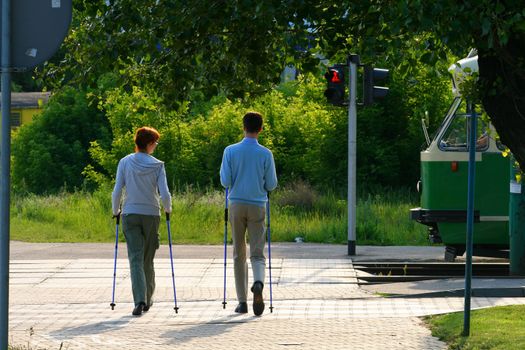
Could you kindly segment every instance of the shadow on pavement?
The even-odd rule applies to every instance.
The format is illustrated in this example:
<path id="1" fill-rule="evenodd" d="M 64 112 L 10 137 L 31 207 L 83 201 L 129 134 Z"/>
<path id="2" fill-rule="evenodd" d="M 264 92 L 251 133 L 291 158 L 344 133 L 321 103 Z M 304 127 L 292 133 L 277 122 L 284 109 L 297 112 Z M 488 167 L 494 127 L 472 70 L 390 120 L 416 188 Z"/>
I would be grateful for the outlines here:
<path id="1" fill-rule="evenodd" d="M 63 340 L 73 337 L 87 335 L 94 335 L 117 330 L 123 328 L 128 325 L 133 316 L 124 316 L 119 319 L 109 320 L 96 323 L 88 324 L 84 324 L 80 326 L 76 327 L 68 327 L 57 330 L 50 332 L 50 335 L 56 338 Z"/>
<path id="2" fill-rule="evenodd" d="M 179 344 L 183 342 L 188 342 L 195 338 L 206 338 L 224 334 L 234 327 L 253 320 L 259 319 L 259 317 L 254 316 L 251 318 L 244 318 L 236 320 L 234 319 L 243 315 L 236 314 L 231 316 L 219 318 L 210 322 L 200 324 L 196 324 L 190 327 L 186 327 L 186 325 L 174 325 L 174 329 L 159 336 L 166 339 L 168 344 Z"/>

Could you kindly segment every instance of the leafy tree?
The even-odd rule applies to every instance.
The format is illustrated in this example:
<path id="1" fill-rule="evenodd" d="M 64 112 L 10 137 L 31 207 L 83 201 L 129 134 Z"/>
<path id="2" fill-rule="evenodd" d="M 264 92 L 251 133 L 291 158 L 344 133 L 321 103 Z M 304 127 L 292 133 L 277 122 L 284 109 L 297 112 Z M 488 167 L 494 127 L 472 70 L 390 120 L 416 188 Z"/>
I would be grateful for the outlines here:
<path id="1" fill-rule="evenodd" d="M 448 61 L 451 53 L 463 58 L 471 48 L 477 48 L 479 56 L 479 90 L 482 103 L 502 140 L 511 150 L 520 164 L 521 168 L 525 169 L 525 77 L 525 8 L 521 0 L 491 1 L 487 0 L 465 1 L 352 1 L 347 0 L 340 2 L 314 2 L 309 19 L 315 29 L 320 50 L 331 56 L 353 51 L 361 53 L 368 62 L 376 62 L 378 55 L 408 71 L 414 62 L 420 60 L 432 65 L 441 60 Z"/>
<path id="2" fill-rule="evenodd" d="M 90 161 L 88 152 L 89 142 L 96 139 L 103 143 L 107 143 L 111 137 L 110 129 L 104 116 L 84 91 L 79 91 L 72 88 L 65 88 L 59 93 L 52 96 L 42 113 L 36 116 L 32 122 L 24 125 L 13 135 L 13 186 L 20 191 L 28 191 L 34 193 L 51 193 L 62 189 L 69 190 L 83 186 L 82 170 Z"/>
<path id="3" fill-rule="evenodd" d="M 63 60 L 46 65 L 43 73 L 47 82 L 61 87 L 65 82 L 93 86 L 98 76 L 109 71 L 121 74 L 123 86 L 148 85 L 162 96 L 166 104 L 173 107 L 197 93 L 209 97 L 221 92 L 230 97 L 241 97 L 267 90 L 279 80 L 279 75 L 285 65 L 294 64 L 303 70 L 314 69 L 317 58 L 312 53 L 319 53 L 335 59 L 351 52 L 360 52 L 366 64 L 384 60 L 408 73 L 418 60 L 434 66 L 439 61 L 450 61 L 451 54 L 462 57 L 473 47 L 478 49 L 479 55 L 481 99 L 502 140 L 513 152 L 521 166 L 525 169 L 525 92 L 525 11 L 522 0 L 491 1 L 487 0 L 449 1 L 372 1 L 264 0 L 213 0 L 193 2 L 180 2 L 169 0 L 99 0 L 95 1 L 75 0 L 73 27 L 65 42 Z"/>
<path id="4" fill-rule="evenodd" d="M 265 1 L 261 0 L 180 2 L 169 0 L 147 0 L 138 2 L 129 0 L 74 0 L 74 23 L 62 49 L 63 57 L 47 64 L 40 76 L 52 85 L 97 86 L 99 77 L 111 72 L 120 88 L 104 96 L 103 108 L 110 120 L 115 137 L 111 148 L 95 143 L 91 151 L 110 175 L 120 156 L 131 151 L 132 129 L 142 123 L 158 127 L 165 136 L 158 151 L 177 179 L 192 179 L 202 184 L 211 182 L 223 146 L 235 138 L 237 131 L 233 118 L 246 108 L 255 106 L 268 115 L 268 136 L 265 140 L 278 150 L 276 156 L 284 160 L 281 171 L 286 176 L 312 178 L 317 184 L 331 170 L 333 179 L 343 179 L 346 166 L 342 153 L 345 149 L 346 119 L 344 113 L 323 105 L 321 87 L 307 89 L 284 87 L 278 92 L 269 92 L 279 80 L 279 74 L 287 64 L 293 64 L 302 71 L 317 71 L 320 57 L 329 57 L 332 62 L 342 61 L 350 51 L 360 53 L 363 62 L 392 69 L 391 95 L 384 104 L 363 110 L 358 120 L 361 167 L 383 182 L 394 184 L 404 180 L 394 178 L 394 172 L 408 180 L 417 170 L 417 150 L 423 141 L 419 131 L 420 119 L 428 109 L 434 126 L 444 107 L 446 83 L 438 74 L 449 77 L 446 69 L 449 63 L 465 55 L 472 46 L 479 50 L 481 99 L 502 139 L 512 149 L 523 168 L 525 152 L 523 134 L 523 58 L 524 9 L 520 1 L 498 1 L 429 2 L 404 0 L 390 1 L 317 1 L 311 0 Z M 306 125 L 324 131 L 325 135 L 304 132 Z M 420 61 L 433 68 L 433 72 L 422 66 Z M 314 142 L 315 149 L 304 148 Z M 307 163 L 316 164 L 310 168 L 303 167 Z"/>
<path id="5" fill-rule="evenodd" d="M 203 93 L 208 98 L 223 92 L 230 97 L 243 97 L 247 94 L 263 92 L 279 81 L 283 67 L 306 52 L 295 49 L 298 45 L 304 49 L 308 44 L 303 16 L 296 12 L 304 6 L 304 1 L 230 1 L 215 0 L 190 2 L 166 0 L 146 0 L 142 1 L 124 0 L 76 0 L 74 4 L 73 28 L 63 44 L 64 57 L 59 63 L 48 63 L 43 72 L 49 85 L 58 86 L 69 83 L 93 86 L 100 75 L 109 71 L 121 73 L 123 86 L 149 86 L 158 92 L 168 106 L 174 107 L 195 94 Z M 316 59 L 306 54 L 303 64 L 316 64 Z"/>

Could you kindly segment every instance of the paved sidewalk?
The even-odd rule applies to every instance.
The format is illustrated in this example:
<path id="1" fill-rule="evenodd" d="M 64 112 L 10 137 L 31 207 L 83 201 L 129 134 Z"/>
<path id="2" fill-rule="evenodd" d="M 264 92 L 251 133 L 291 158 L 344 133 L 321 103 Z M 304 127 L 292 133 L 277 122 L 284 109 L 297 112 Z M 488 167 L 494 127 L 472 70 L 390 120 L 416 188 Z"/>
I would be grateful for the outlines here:
<path id="1" fill-rule="evenodd" d="M 269 312 L 269 286 L 266 282 L 264 293 L 267 308 L 261 318 L 251 314 L 239 315 L 232 312 L 236 306 L 232 264 L 229 258 L 227 268 L 227 308 L 222 308 L 223 284 L 222 247 L 207 247 L 215 254 L 203 257 L 198 253 L 195 259 L 179 258 L 174 260 L 179 313 L 175 315 L 170 262 L 162 252 L 156 260 L 157 286 L 155 303 L 149 312 L 140 317 L 131 317 L 132 303 L 127 259 L 119 259 L 117 269 L 116 308 L 112 311 L 110 307 L 112 287 L 113 258 L 65 258 L 59 254 L 54 259 L 19 253 L 24 250 L 20 243 L 18 257 L 11 260 L 10 301 L 10 343 L 41 349 L 77 349 L 283 349 L 444 349 L 446 345 L 431 336 L 418 317 L 426 315 L 463 310 L 463 298 L 383 298 L 359 288 L 351 259 L 340 255 L 335 258 L 308 258 L 308 254 L 286 254 L 287 246 L 276 245 L 272 265 L 273 313 Z M 472 298 L 473 309 L 496 305 L 525 304 L 525 298 Z M 318 256 L 320 247 L 305 246 L 299 249 L 310 249 L 310 256 Z M 181 252 L 185 249 L 176 245 L 175 252 Z"/>

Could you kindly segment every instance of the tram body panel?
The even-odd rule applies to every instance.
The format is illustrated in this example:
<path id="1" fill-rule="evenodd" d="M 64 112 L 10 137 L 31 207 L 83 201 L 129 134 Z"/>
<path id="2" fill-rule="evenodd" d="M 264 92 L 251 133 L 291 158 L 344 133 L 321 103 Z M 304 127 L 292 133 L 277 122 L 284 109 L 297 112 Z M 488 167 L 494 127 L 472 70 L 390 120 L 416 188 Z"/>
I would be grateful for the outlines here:
<path id="1" fill-rule="evenodd" d="M 462 254 L 466 240 L 466 221 L 468 181 L 468 156 L 467 141 L 470 133 L 466 121 L 469 115 L 459 114 L 460 99 L 456 98 L 432 141 L 425 150 L 421 152 L 421 176 L 419 187 L 421 208 L 411 209 L 411 218 L 429 227 L 429 235 L 434 242 L 441 242 L 448 247 L 457 249 L 458 255 Z M 489 125 L 483 125 L 476 133 L 476 141 L 485 137 L 484 144 L 477 143 L 474 208 L 475 212 L 474 235 L 474 246 L 483 249 L 508 249 L 509 242 L 508 223 L 510 160 L 502 156 L 501 145 L 497 142 L 495 130 Z"/>
<path id="2" fill-rule="evenodd" d="M 421 161 L 421 182 L 422 186 L 421 203 L 422 207 L 440 210 L 466 210 L 467 204 L 468 162 L 452 160 L 448 161 Z M 504 157 L 499 153 L 487 153 L 478 155 L 476 163 L 475 186 L 475 210 L 480 210 L 480 216 L 503 216 L 508 217 L 509 185 L 509 159 Z"/>
<path id="3" fill-rule="evenodd" d="M 484 246 L 495 248 L 504 249 L 508 248 L 509 243 L 508 228 L 508 222 L 481 222 L 477 223 L 474 223 L 473 238 L 473 245 Z M 465 245 L 466 237 L 466 224 L 462 223 L 447 223 L 443 222 L 437 224 L 444 244 L 447 245 L 456 246 Z"/>

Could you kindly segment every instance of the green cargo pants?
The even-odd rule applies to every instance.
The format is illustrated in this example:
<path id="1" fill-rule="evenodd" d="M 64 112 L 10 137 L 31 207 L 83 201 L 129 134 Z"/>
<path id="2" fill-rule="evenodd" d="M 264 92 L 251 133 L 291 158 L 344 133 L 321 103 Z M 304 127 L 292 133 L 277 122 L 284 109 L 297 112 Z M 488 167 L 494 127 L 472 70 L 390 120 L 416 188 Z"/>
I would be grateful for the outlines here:
<path id="1" fill-rule="evenodd" d="M 135 306 L 141 303 L 148 305 L 152 305 L 152 298 L 155 288 L 155 282 L 154 259 L 156 251 L 159 247 L 159 236 L 158 232 L 160 220 L 160 216 L 143 215 L 135 214 L 125 214 L 123 217 L 123 231 L 126 239 L 131 278 L 133 297 Z"/>

